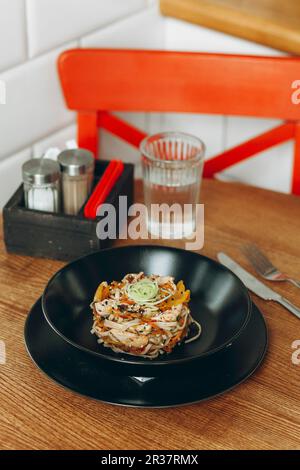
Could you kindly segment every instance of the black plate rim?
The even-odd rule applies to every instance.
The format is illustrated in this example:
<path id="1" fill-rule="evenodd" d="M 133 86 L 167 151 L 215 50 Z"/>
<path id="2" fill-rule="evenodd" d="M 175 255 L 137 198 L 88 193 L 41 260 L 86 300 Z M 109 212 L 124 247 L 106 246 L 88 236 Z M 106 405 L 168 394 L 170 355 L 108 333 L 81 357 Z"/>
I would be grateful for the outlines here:
<path id="1" fill-rule="evenodd" d="M 26 338 L 26 329 L 30 313 L 27 315 L 24 326 L 24 332 L 23 339 L 26 351 L 28 355 L 34 364 L 43 375 L 53 383 L 73 394 L 97 402 L 107 404 L 112 406 L 119 407 L 142 409 L 160 409 L 177 408 L 197 404 L 204 403 L 208 401 L 222 396 L 240 386 L 259 370 L 267 354 L 269 343 L 269 336 L 267 324 L 264 316 L 255 303 L 251 299 L 251 304 L 255 307 L 260 315 L 264 325 L 265 333 L 265 346 L 255 366 L 239 381 L 233 385 L 225 389 L 220 392 L 198 400 L 189 401 L 182 403 L 167 405 L 137 405 L 112 402 L 112 401 L 100 399 L 70 388 L 63 384 L 63 383 L 47 374 L 39 365 L 32 356 L 27 345 Z M 41 305 L 41 296 L 32 307 L 30 311 L 40 302 Z"/>
<path id="2" fill-rule="evenodd" d="M 194 357 L 190 357 L 160 361 L 154 359 L 142 362 L 134 359 L 134 356 L 123 357 L 126 355 L 115 356 L 117 357 L 107 355 L 103 352 L 93 351 L 71 340 L 61 333 L 52 322 L 47 312 L 45 296 L 52 281 L 64 271 L 74 264 L 82 260 L 93 256 L 97 253 L 125 250 L 129 248 L 152 249 L 156 248 L 161 249 L 175 251 L 183 253 L 187 253 L 187 250 L 179 248 L 160 245 L 145 244 L 143 245 L 128 245 L 103 249 L 80 257 L 68 263 L 60 269 L 51 277 L 47 283 L 41 298 L 42 311 L 51 328 L 65 341 L 75 347 L 85 352 L 104 359 L 110 361 L 127 364 L 149 366 L 167 366 L 171 364 L 181 364 L 201 359 L 219 352 L 227 347 L 239 338 L 239 337 L 248 325 L 252 312 L 252 302 L 247 288 L 235 273 L 220 263 L 218 261 L 196 252 L 188 252 L 196 255 L 217 265 L 222 270 L 231 274 L 237 280 L 247 299 L 248 308 L 247 315 L 243 324 L 237 332 L 231 338 L 221 345 L 215 348 L 200 354 Z"/>

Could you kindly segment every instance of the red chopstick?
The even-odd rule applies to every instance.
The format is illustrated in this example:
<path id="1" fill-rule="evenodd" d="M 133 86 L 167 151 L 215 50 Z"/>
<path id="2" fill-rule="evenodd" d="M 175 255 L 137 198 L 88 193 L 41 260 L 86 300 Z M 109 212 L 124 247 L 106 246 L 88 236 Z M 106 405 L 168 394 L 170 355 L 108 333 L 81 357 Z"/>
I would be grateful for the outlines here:
<path id="1" fill-rule="evenodd" d="M 96 201 L 99 197 L 99 195 L 103 190 L 110 178 L 116 166 L 117 162 L 116 160 L 112 160 L 107 167 L 98 183 L 94 189 L 94 190 L 85 206 L 87 213 L 90 213 L 91 209 L 93 209 L 93 205 L 97 202 Z"/>
<path id="2" fill-rule="evenodd" d="M 84 210 L 84 214 L 86 218 L 90 218 L 94 219 L 97 215 L 97 210 L 100 205 L 105 202 L 107 197 L 124 170 L 124 163 L 119 160 L 112 160 L 107 167 L 100 180 L 94 189 L 94 190 L 85 206 Z"/>

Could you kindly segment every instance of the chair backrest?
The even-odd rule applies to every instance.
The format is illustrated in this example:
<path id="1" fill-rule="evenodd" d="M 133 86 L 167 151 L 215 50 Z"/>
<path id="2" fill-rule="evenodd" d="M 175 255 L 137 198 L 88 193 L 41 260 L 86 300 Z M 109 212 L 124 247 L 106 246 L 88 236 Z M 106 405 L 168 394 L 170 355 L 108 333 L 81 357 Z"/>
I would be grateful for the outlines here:
<path id="1" fill-rule="evenodd" d="M 67 107 L 78 112 L 78 144 L 98 154 L 98 127 L 103 127 L 136 146 L 145 134 L 110 114 L 109 111 L 178 112 L 221 114 L 277 118 L 286 121 L 280 126 L 211 159 L 205 165 L 204 175 L 211 177 L 216 173 L 258 152 L 292 138 L 296 139 L 292 191 L 300 195 L 300 105 L 295 94 L 300 83 L 300 58 L 292 57 L 270 57 L 159 51 L 96 49 L 74 49 L 62 53 L 58 62 L 59 73 Z"/>

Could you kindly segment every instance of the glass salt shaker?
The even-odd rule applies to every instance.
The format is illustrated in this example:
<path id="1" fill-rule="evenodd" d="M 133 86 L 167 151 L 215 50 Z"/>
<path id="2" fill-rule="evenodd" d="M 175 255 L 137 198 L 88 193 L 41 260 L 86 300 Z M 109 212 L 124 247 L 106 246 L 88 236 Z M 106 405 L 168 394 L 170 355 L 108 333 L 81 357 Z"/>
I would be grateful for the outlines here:
<path id="1" fill-rule="evenodd" d="M 22 171 L 24 187 L 25 205 L 28 209 L 57 213 L 60 209 L 60 168 L 58 163 L 52 160 L 44 158 L 35 158 L 24 163 L 22 167 Z"/>
<path id="2" fill-rule="evenodd" d="M 59 154 L 58 159 L 61 168 L 62 174 L 63 209 L 65 214 L 74 215 L 78 214 L 78 213 L 86 201 L 92 189 L 94 177 L 95 160 L 92 152 L 84 149 L 72 149 L 64 151 Z"/>

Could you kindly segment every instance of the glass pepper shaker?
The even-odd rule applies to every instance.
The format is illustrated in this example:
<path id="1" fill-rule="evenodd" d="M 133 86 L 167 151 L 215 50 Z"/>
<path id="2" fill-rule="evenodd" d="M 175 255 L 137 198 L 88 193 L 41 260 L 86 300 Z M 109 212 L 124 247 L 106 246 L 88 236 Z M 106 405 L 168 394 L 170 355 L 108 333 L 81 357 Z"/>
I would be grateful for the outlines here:
<path id="1" fill-rule="evenodd" d="M 67 214 L 76 216 L 86 201 L 92 189 L 94 177 L 95 160 L 92 152 L 84 149 L 71 149 L 63 151 L 59 154 L 58 159 L 62 174 L 63 211 Z"/>
<path id="2" fill-rule="evenodd" d="M 32 159 L 24 163 L 22 167 L 23 182 L 24 186 L 25 206 L 29 209 L 57 213 L 60 209 L 60 168 L 58 163 L 52 160 L 44 158 Z"/>

